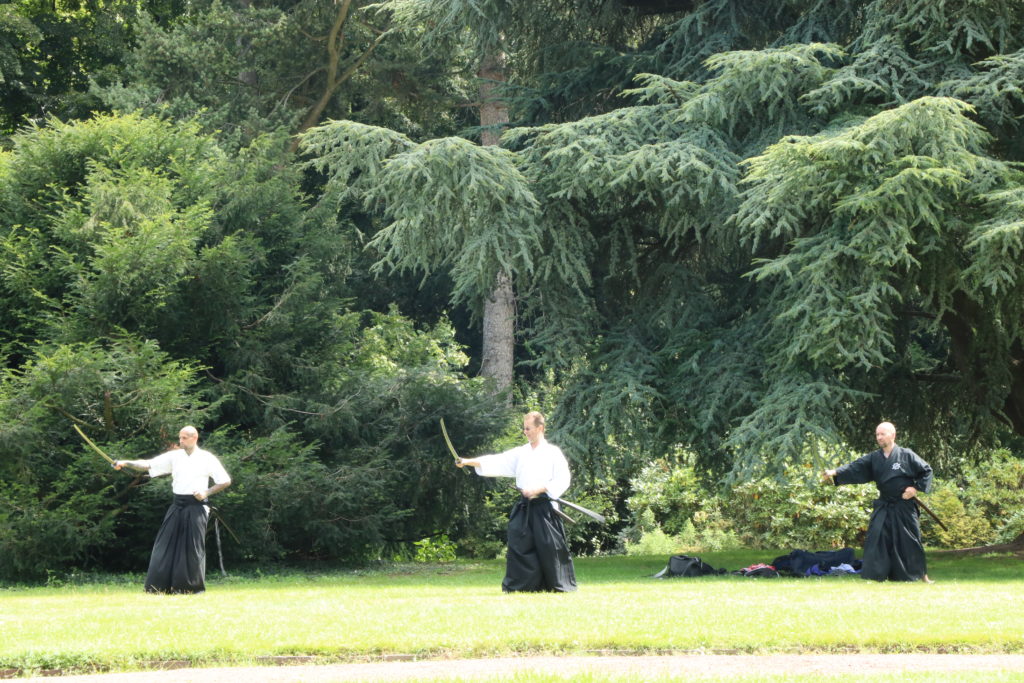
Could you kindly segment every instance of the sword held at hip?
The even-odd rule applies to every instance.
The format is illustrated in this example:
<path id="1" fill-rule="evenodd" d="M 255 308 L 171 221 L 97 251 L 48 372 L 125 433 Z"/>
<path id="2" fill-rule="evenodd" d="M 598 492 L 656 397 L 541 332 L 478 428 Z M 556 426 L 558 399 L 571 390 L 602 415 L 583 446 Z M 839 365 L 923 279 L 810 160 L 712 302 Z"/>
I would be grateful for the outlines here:
<path id="1" fill-rule="evenodd" d="M 948 532 L 948 528 L 946 526 L 941 520 L 918 496 L 914 496 L 913 499 L 919 507 L 921 509 L 927 513 L 942 529 Z"/>

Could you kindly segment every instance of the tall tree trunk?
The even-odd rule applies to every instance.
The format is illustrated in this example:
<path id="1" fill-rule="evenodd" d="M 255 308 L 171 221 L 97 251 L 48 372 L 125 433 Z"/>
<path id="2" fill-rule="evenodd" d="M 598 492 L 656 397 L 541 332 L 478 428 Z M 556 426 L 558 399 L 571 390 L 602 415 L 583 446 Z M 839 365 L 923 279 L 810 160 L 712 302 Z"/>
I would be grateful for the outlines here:
<path id="1" fill-rule="evenodd" d="M 495 379 L 498 390 L 503 391 L 511 386 L 513 378 L 515 313 L 515 305 L 511 273 L 502 272 L 497 276 L 494 290 L 484 303 L 481 375 Z M 481 80 L 480 91 L 480 123 L 483 129 L 481 136 L 481 145 L 498 145 L 502 129 L 510 122 L 507 106 L 501 99 L 498 90 L 505 79 L 505 54 L 498 53 L 486 57 L 482 62 L 478 75 Z"/>
<path id="2" fill-rule="evenodd" d="M 499 273 L 494 291 L 484 301 L 483 326 L 483 340 L 481 374 L 495 380 L 498 390 L 502 391 L 511 386 L 513 379 L 513 361 L 515 314 L 515 305 L 511 277 L 505 273 Z"/>

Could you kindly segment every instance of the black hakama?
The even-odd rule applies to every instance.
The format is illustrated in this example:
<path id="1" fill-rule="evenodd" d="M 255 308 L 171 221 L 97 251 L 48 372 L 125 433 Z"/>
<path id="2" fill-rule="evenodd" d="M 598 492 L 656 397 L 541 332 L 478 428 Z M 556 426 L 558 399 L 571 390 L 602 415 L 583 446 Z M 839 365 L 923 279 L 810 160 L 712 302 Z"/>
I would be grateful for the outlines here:
<path id="1" fill-rule="evenodd" d="M 879 492 L 870 521 L 864 548 L 862 578 L 880 581 L 891 580 L 914 581 L 923 579 L 927 572 L 925 556 L 920 529 L 918 508 L 915 501 L 902 499 L 903 492 L 911 486 L 922 492 L 930 491 L 932 479 L 932 468 L 912 450 L 895 445 L 888 458 L 881 449 L 868 454 L 849 464 L 837 469 L 835 480 L 836 485 L 875 482 Z"/>
<path id="2" fill-rule="evenodd" d="M 892 580 L 901 581 L 919 581 L 927 574 L 924 550 L 921 539 L 918 508 L 913 500 L 879 498 L 874 503 L 874 508 L 870 521 L 864 547 L 862 577 L 878 581 Z"/>
<path id="3" fill-rule="evenodd" d="M 144 589 L 148 592 L 175 593 L 198 593 L 205 591 L 205 574 L 206 560 L 205 543 L 208 515 L 205 505 L 192 496 L 175 494 L 172 505 L 168 509 L 155 539 Z"/>
<path id="4" fill-rule="evenodd" d="M 520 499 L 512 509 L 508 525 L 508 544 L 506 562 L 506 574 L 501 587 L 504 592 L 531 591 L 545 591 L 564 592 L 575 591 L 577 587 L 573 563 L 569 552 L 562 521 L 553 508 L 549 498 L 543 495 L 533 499 Z"/>

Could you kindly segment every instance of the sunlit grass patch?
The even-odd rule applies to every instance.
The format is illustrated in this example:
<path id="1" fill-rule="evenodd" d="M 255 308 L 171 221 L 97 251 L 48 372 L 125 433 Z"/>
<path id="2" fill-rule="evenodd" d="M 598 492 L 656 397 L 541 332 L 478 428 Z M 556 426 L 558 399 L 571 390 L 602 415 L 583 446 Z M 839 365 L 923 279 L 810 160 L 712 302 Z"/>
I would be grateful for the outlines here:
<path id="1" fill-rule="evenodd" d="M 312 655 L 330 662 L 397 654 L 421 657 L 486 657 L 540 653 L 664 653 L 923 652 L 1024 653 L 1024 611 L 1017 609 L 1024 596 L 1018 557 L 930 558 L 935 585 L 866 582 L 856 577 L 752 579 L 729 575 L 689 579 L 651 579 L 667 557 L 578 558 L 579 591 L 569 594 L 501 594 L 501 561 L 425 565 L 394 565 L 356 571 L 212 577 L 206 595 L 166 596 L 143 594 L 140 583 L 82 581 L 59 586 L 0 590 L 0 669 L 98 670 L 143 668 L 168 660 L 197 664 L 254 662 L 263 657 Z M 783 551 L 733 551 L 704 557 L 713 566 L 732 569 L 772 559 Z"/>

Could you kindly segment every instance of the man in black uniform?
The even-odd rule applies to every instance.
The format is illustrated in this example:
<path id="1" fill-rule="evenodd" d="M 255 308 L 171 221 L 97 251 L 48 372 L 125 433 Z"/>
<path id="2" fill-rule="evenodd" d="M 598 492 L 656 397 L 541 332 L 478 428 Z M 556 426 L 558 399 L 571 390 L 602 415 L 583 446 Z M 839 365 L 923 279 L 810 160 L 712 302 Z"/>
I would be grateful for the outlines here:
<path id="1" fill-rule="evenodd" d="M 878 581 L 891 580 L 932 582 L 927 575 L 925 555 L 921 538 L 918 507 L 914 500 L 919 491 L 927 493 L 931 489 L 932 467 L 911 450 L 895 444 L 895 425 L 884 421 L 876 429 L 876 440 L 880 448 L 846 465 L 825 472 L 823 477 L 837 485 L 875 482 L 879 492 L 869 524 L 864 548 L 862 577 Z"/>

